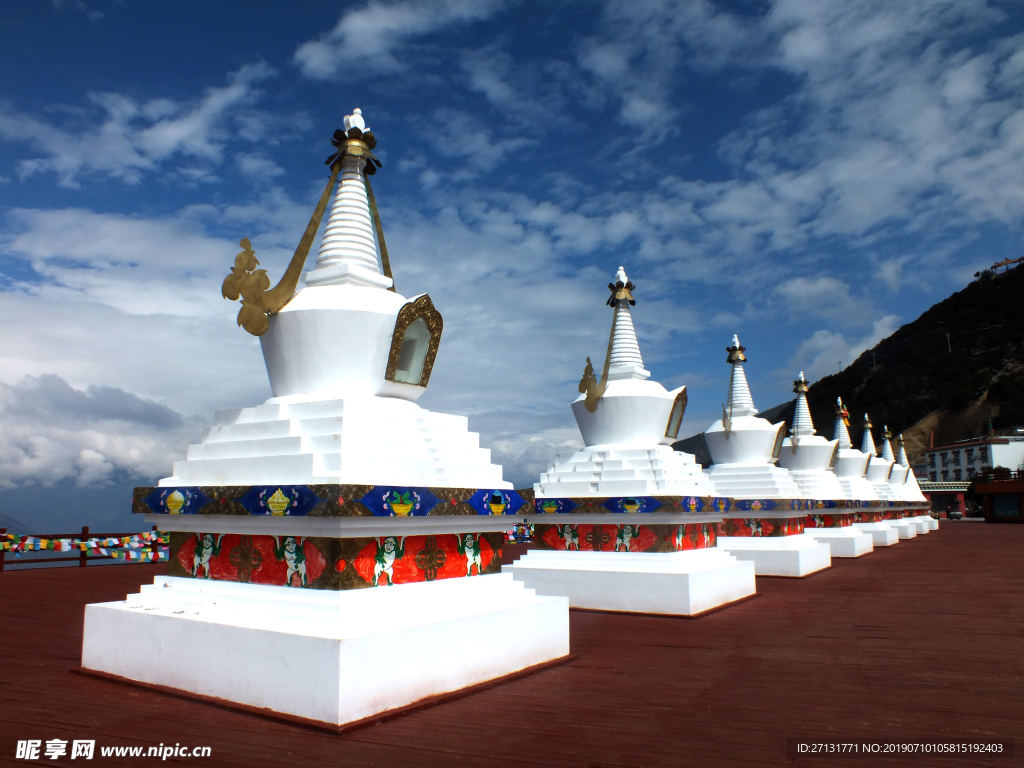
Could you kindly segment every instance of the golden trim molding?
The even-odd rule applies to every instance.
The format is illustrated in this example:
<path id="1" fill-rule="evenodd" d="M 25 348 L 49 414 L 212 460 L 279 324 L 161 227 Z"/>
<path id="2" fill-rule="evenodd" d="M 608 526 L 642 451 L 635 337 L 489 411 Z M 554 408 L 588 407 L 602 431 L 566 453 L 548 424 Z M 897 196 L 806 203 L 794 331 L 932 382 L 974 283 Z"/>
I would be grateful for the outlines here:
<path id="1" fill-rule="evenodd" d="M 677 439 L 679 430 L 684 417 L 688 401 L 687 391 L 684 386 L 682 390 L 675 398 L 671 407 L 668 420 L 666 424 L 665 437 L 670 438 L 673 440 Z M 681 412 L 679 418 L 679 423 L 676 428 L 675 433 L 671 435 L 671 428 L 674 414 L 677 404 L 681 404 Z"/>
<path id="2" fill-rule="evenodd" d="M 385 376 L 386 381 L 396 382 L 395 375 L 405 333 L 411 323 L 422 317 L 431 336 L 418 385 L 425 388 L 428 384 L 439 345 L 443 329 L 443 319 L 432 303 L 429 295 L 424 294 L 412 302 L 404 304 L 397 315 Z"/>

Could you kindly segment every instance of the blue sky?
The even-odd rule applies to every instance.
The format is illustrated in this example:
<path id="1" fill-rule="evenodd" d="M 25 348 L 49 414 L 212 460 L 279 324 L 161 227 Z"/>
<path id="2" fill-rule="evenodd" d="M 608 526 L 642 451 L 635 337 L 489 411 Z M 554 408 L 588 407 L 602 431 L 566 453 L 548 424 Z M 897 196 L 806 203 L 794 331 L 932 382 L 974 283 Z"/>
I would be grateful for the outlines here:
<path id="1" fill-rule="evenodd" d="M 1024 167 L 1024 27 L 1020 3 L 781 0 L 770 2 L 511 2 L 472 0 L 329 3 L 65 2 L 5 4 L 0 14 L 0 366 L 0 512 L 34 523 L 128 521 L 126 489 L 166 475 L 218 408 L 250 406 L 271 396 L 257 342 L 235 326 L 236 307 L 220 297 L 219 286 L 244 235 L 276 281 L 296 245 L 324 181 L 330 134 L 356 105 L 374 130 L 384 168 L 374 182 L 400 293 L 429 292 L 445 318 L 445 335 L 424 407 L 466 415 L 517 487 L 534 481 L 554 454 L 580 445 L 569 407 L 586 358 L 603 356 L 610 319 L 605 286 L 621 263 L 638 287 L 634 319 L 647 368 L 668 388 L 687 383 L 691 401 L 681 434 L 699 432 L 713 420 L 728 387 L 724 348 L 734 332 L 748 348 L 751 391 L 762 410 L 786 400 L 800 368 L 813 380 L 837 369 L 995 261 L 1020 254 Z"/>

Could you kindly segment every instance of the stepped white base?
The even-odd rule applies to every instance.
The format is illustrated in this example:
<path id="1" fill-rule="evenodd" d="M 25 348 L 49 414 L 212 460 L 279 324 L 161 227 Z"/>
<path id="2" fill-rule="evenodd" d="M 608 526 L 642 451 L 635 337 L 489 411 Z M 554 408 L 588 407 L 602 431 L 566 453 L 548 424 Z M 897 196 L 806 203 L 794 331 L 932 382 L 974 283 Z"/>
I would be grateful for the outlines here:
<path id="1" fill-rule="evenodd" d="M 873 522 L 871 523 L 854 523 L 852 527 L 858 530 L 871 535 L 873 546 L 880 547 L 892 546 L 899 542 L 899 534 L 897 529 L 891 526 L 886 522 Z"/>
<path id="2" fill-rule="evenodd" d="M 791 478 L 796 484 L 804 498 L 814 499 L 837 500 L 846 498 L 844 490 L 833 472 L 825 470 L 817 471 L 801 471 L 789 470 Z"/>
<path id="3" fill-rule="evenodd" d="M 906 519 L 900 519 L 898 520 L 887 520 L 886 523 L 897 531 L 900 539 L 911 539 L 917 536 L 917 526 Z"/>
<path id="4" fill-rule="evenodd" d="M 938 530 L 939 526 L 939 521 L 935 518 L 928 515 L 926 521 L 931 531 Z"/>
<path id="5" fill-rule="evenodd" d="M 873 540 L 871 534 L 858 530 L 851 525 L 838 528 L 805 528 L 806 533 L 820 543 L 829 544 L 831 557 L 858 557 L 873 552 Z"/>
<path id="6" fill-rule="evenodd" d="M 756 593 L 754 569 L 751 563 L 743 562 L 716 548 L 668 553 L 646 553 L 531 550 L 513 564 L 502 569 L 540 594 L 568 595 L 570 607 L 602 610 L 679 615 L 695 615 Z"/>
<path id="7" fill-rule="evenodd" d="M 753 562 L 757 576 L 780 576 L 803 577 L 831 566 L 830 544 L 820 543 L 806 533 L 791 536 L 767 537 L 718 537 L 718 547 L 739 559 Z"/>
<path id="8" fill-rule="evenodd" d="M 803 498 L 800 490 L 788 471 L 769 463 L 755 464 L 714 464 L 708 470 L 708 475 L 717 495 L 742 499 L 757 498 L 763 499 L 778 498 Z"/>
<path id="9" fill-rule="evenodd" d="M 337 725 L 353 722 L 436 695 L 455 691 L 569 654 L 568 600 L 560 597 L 541 597 L 505 573 L 359 590 L 323 591 L 159 576 L 125 601 L 86 605 L 82 667 L 145 682 L 158 684 Z"/>
<path id="10" fill-rule="evenodd" d="M 611 496 L 687 495 L 708 496 L 715 493 L 710 481 L 692 454 L 674 451 L 671 447 L 662 445 L 638 447 L 608 445 L 588 447 L 569 456 L 559 455 L 534 487 L 538 498 L 559 498 L 590 495 Z"/>
<path id="11" fill-rule="evenodd" d="M 366 395 L 320 400 L 298 397 L 273 398 L 260 406 L 216 412 L 215 425 L 204 431 L 200 444 L 189 445 L 186 460 L 174 462 L 174 476 L 160 480 L 160 487 L 200 485 L 319 484 L 343 483 L 408 486 L 512 489 L 502 478 L 502 467 L 490 463 L 490 451 L 479 446 L 479 434 L 468 431 L 467 417 L 431 412 L 409 401 L 395 398 Z"/>

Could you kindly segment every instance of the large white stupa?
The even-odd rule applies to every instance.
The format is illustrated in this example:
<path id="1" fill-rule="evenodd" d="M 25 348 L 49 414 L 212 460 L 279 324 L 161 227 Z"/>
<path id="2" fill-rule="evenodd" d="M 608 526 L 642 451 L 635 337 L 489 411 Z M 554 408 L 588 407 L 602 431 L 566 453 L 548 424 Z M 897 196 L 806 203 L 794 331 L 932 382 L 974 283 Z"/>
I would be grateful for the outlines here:
<path id="1" fill-rule="evenodd" d="M 727 403 L 723 405 L 723 416 L 704 433 L 713 463 L 708 472 L 717 494 L 737 498 L 775 499 L 780 498 L 803 498 L 802 493 L 787 469 L 775 466 L 785 435 L 785 423 L 772 424 L 758 416 L 744 370 L 745 348 L 740 345 L 738 336 L 734 335 L 731 346 L 727 348 L 731 372 Z"/>
<path id="2" fill-rule="evenodd" d="M 877 519 L 878 515 L 873 511 L 861 513 L 862 505 L 872 506 L 880 503 L 878 493 L 865 476 L 870 456 L 854 448 L 849 433 L 849 415 L 841 399 L 837 397 L 834 435 L 838 448 L 833 469 L 844 492 L 844 498 L 854 506 L 857 519 L 853 524 L 855 528 L 871 536 L 873 546 L 891 546 L 899 542 L 898 531 L 883 520 Z"/>
<path id="3" fill-rule="evenodd" d="M 744 370 L 745 350 L 735 334 L 727 350 L 731 373 L 727 404 L 723 404 L 723 417 L 711 426 L 705 436 L 713 463 L 708 472 L 717 493 L 738 500 L 739 504 L 733 503 L 724 521 L 725 535 L 719 537 L 718 546 L 736 557 L 753 562 L 757 575 L 805 576 L 830 566 L 830 547 L 804 533 L 804 495 L 788 470 L 776 465 L 785 438 L 785 423 L 772 424 L 757 415 Z"/>
<path id="4" fill-rule="evenodd" d="M 670 392 L 650 378 L 642 359 L 630 312 L 635 287 L 620 266 L 608 302 L 614 312 L 602 377 L 598 380 L 589 359 L 572 409 L 586 447 L 570 456 L 559 456 L 535 486 L 537 515 L 530 516 L 538 546 L 504 570 L 543 594 L 568 595 L 572 607 L 692 616 L 755 593 L 754 569 L 714 546 L 721 517 L 710 481 L 691 454 L 673 451 L 670 445 L 677 437 L 686 406 L 685 386 Z"/>
<path id="5" fill-rule="evenodd" d="M 330 180 L 283 279 L 273 290 L 247 239 L 222 289 L 226 299 L 243 299 L 238 323 L 260 339 L 274 397 L 259 406 L 218 412 L 215 423 L 157 487 L 136 489 L 134 511 L 170 534 L 169 574 L 125 601 L 86 606 L 82 666 L 88 669 L 340 727 L 568 656 L 568 599 L 540 596 L 500 570 L 503 535 L 526 502 L 505 482 L 463 417 L 428 412 L 414 402 L 427 388 L 442 332 L 442 318 L 426 294 L 406 298 L 396 292 L 368 177 L 379 166 L 371 152 L 377 142 L 357 109 L 334 135 Z M 298 278 L 340 175 L 317 263 L 300 289 Z"/>
<path id="6" fill-rule="evenodd" d="M 787 469 L 805 497 L 819 501 L 835 502 L 846 499 L 844 490 L 832 468 L 836 461 L 839 445 L 838 440 L 828 441 L 816 433 L 807 401 L 808 385 L 801 370 L 798 379 L 794 381 L 794 391 L 797 395 L 790 435 L 783 442 L 778 461 L 778 465 Z M 819 542 L 829 544 L 832 557 L 858 557 L 873 551 L 871 536 L 851 526 L 853 516 L 843 510 L 823 507 L 805 517 L 805 531 Z"/>
<path id="7" fill-rule="evenodd" d="M 878 454 L 872 431 L 873 425 L 869 415 L 865 412 L 863 422 L 863 431 L 861 451 L 870 456 L 866 471 L 865 477 L 883 503 L 887 503 L 892 511 L 892 517 L 887 518 L 886 522 L 898 531 L 900 539 L 915 538 L 918 526 L 902 519 L 902 510 L 898 508 L 899 495 L 889 481 L 895 462 L 888 440 L 883 440 L 883 454 Z"/>
<path id="8" fill-rule="evenodd" d="M 907 488 L 909 476 L 913 474 L 909 466 L 900 462 L 892 450 L 892 435 L 886 424 L 883 429 L 881 455 L 883 459 L 892 459 L 893 463 L 888 482 L 896 502 L 918 501 L 918 498 L 910 498 L 908 493 L 913 487 Z M 913 526 L 918 535 L 927 534 L 932 529 L 927 520 L 931 520 L 930 515 L 921 515 L 909 514 L 901 519 Z M 905 461 L 905 451 L 903 455 Z"/>
<path id="9" fill-rule="evenodd" d="M 629 307 L 636 302 L 632 297 L 633 285 L 620 265 L 609 303 L 615 305 L 605 369 L 599 382 L 588 357 L 586 370 L 579 387 L 581 393 L 571 406 L 586 447 L 570 455 L 559 455 L 534 488 L 538 498 L 596 494 L 604 496 L 665 495 L 709 496 L 713 493 L 712 485 L 693 455 L 673 450 L 670 444 L 677 439 L 686 404 L 686 387 L 670 391 L 652 379 L 644 366 Z"/>
<path id="10" fill-rule="evenodd" d="M 260 337 L 273 397 L 258 406 L 217 412 L 214 425 L 205 431 L 199 444 L 189 446 L 186 459 L 174 463 L 174 476 L 160 480 L 160 486 L 348 483 L 411 486 L 479 487 L 512 488 L 502 477 L 501 467 L 490 462 L 490 451 L 480 447 L 478 434 L 468 431 L 467 417 L 430 412 L 414 403 L 427 390 L 444 323 L 426 293 L 407 298 L 395 291 L 393 277 L 383 274 L 381 248 L 368 198 L 364 169 L 369 158 L 348 153 L 342 157 L 340 177 L 315 268 L 304 275 L 305 284 L 268 322 L 268 328 Z M 345 118 L 345 131 L 368 132 L 359 111 Z"/>
<path id="11" fill-rule="evenodd" d="M 907 469 L 905 479 L 899 487 L 899 493 L 902 501 L 921 504 L 929 502 L 921 491 L 907 456 L 903 437 L 901 433 L 898 438 L 898 445 L 897 464 Z M 938 520 L 926 511 L 920 511 L 913 519 L 917 524 L 926 526 L 928 530 L 937 530 L 939 526 Z"/>

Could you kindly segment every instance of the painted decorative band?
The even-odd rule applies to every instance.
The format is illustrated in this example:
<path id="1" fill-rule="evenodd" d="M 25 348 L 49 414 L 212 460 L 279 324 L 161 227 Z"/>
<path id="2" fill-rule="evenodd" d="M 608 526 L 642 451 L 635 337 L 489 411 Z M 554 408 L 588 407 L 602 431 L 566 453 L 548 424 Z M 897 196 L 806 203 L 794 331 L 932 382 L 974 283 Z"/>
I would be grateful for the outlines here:
<path id="1" fill-rule="evenodd" d="M 569 524 L 536 524 L 535 529 L 535 546 L 539 549 L 566 551 L 667 552 L 701 549 L 715 547 L 717 542 L 717 523 L 693 523 L 672 525 L 614 524 L 581 525 Z"/>
<path id="2" fill-rule="evenodd" d="M 306 485 L 139 487 L 134 489 L 133 512 L 186 515 L 228 515 L 312 517 L 397 517 L 487 515 L 514 515 L 533 502 L 532 491 L 525 500 L 520 492 L 503 489 L 440 488 L 331 484 Z"/>
<path id="3" fill-rule="evenodd" d="M 338 538 L 201 533 L 170 533 L 169 575 L 174 576 L 315 589 L 342 590 L 500 573 L 503 533 L 479 533 L 423 535 L 406 537 Z"/>
<path id="4" fill-rule="evenodd" d="M 832 528 L 847 527 L 853 525 L 854 517 L 859 513 L 833 513 L 831 514 L 814 514 L 806 515 L 803 520 L 803 524 L 805 528 Z"/>
<path id="5" fill-rule="evenodd" d="M 738 518 L 727 519 L 718 524 L 719 530 L 719 535 L 735 537 L 775 537 L 796 535 L 804 532 L 804 518 L 800 517 L 782 518 Z"/>

